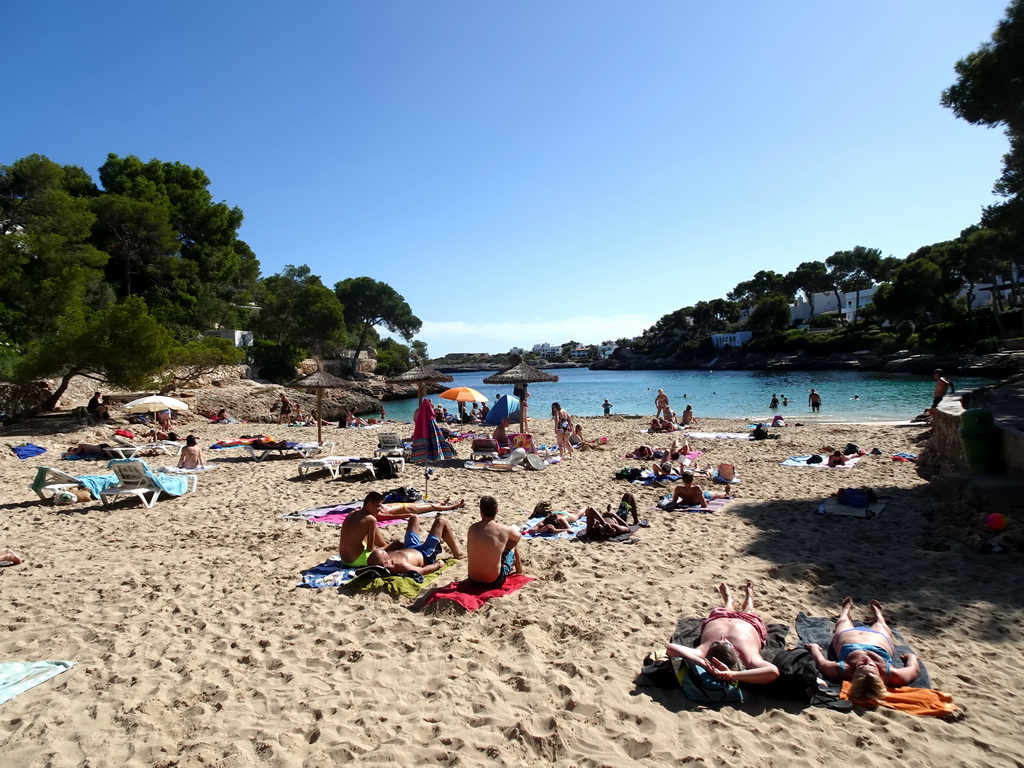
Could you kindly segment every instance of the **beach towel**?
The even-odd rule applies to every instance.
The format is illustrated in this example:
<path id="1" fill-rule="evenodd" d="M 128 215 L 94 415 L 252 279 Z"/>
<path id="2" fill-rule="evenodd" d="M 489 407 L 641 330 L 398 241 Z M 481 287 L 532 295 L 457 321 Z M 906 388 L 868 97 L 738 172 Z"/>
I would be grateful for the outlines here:
<path id="1" fill-rule="evenodd" d="M 678 512 L 712 513 L 719 510 L 732 499 L 721 498 L 709 500 L 706 507 L 702 507 L 698 505 L 671 504 L 671 496 L 665 496 L 651 509 L 660 509 L 665 511 Z"/>
<path id="2" fill-rule="evenodd" d="M 349 503 L 319 507 L 297 512 L 287 513 L 278 516 L 282 519 L 299 520 L 337 526 L 341 525 L 350 513 L 362 508 L 362 502 L 355 501 Z M 403 519 L 395 519 L 393 520 L 377 520 L 377 528 L 383 528 L 394 524 L 408 523 Z"/>
<path id="3" fill-rule="evenodd" d="M 46 452 L 46 448 L 29 443 L 16 446 L 10 446 L 12 451 L 21 461 L 41 454 Z"/>
<path id="4" fill-rule="evenodd" d="M 570 529 L 566 531 L 561 531 L 557 533 L 550 533 L 544 534 L 536 533 L 530 534 L 526 532 L 528 529 L 540 524 L 544 518 L 542 517 L 537 517 L 529 520 L 522 528 L 522 538 L 526 539 L 547 540 L 571 540 L 577 537 L 586 527 L 586 519 L 585 517 L 570 523 Z"/>
<path id="5" fill-rule="evenodd" d="M 828 454 L 820 454 L 822 461 L 818 463 L 807 464 L 807 460 L 812 454 L 792 456 L 779 464 L 782 466 L 789 466 L 819 468 L 834 469 L 850 469 L 862 458 L 858 456 L 852 457 L 847 457 L 845 464 L 834 467 L 828 467 Z"/>
<path id="6" fill-rule="evenodd" d="M 957 713 L 957 708 L 951 695 L 937 690 L 909 687 L 887 688 L 887 696 L 877 705 L 917 716 L 932 717 L 947 717 Z M 850 682 L 843 681 L 840 698 L 849 699 Z"/>
<path id="7" fill-rule="evenodd" d="M 749 433 L 701 432 L 691 432 L 686 433 L 689 438 L 706 439 L 752 439 Z"/>
<path id="8" fill-rule="evenodd" d="M 418 596 L 422 589 L 437 580 L 443 572 L 459 561 L 454 559 L 443 560 L 441 568 L 424 576 L 417 574 L 409 576 L 380 576 L 367 569 L 367 573 L 359 575 L 345 585 L 345 589 L 352 592 L 382 591 L 397 599 L 403 597 L 414 599 Z"/>
<path id="9" fill-rule="evenodd" d="M 340 555 L 333 555 L 324 562 L 313 567 L 304 572 L 299 586 L 317 589 L 342 586 L 355 578 L 357 569 L 341 566 Z"/>
<path id="10" fill-rule="evenodd" d="M 21 693 L 44 682 L 61 673 L 70 669 L 78 662 L 66 661 L 55 661 L 15 662 L 0 662 L 0 704 L 5 703 Z"/>
<path id="11" fill-rule="evenodd" d="M 155 472 L 147 465 L 139 459 L 111 459 L 107 465 L 107 469 L 119 464 L 135 463 L 142 465 L 144 474 L 149 481 L 162 492 L 172 496 L 180 496 L 189 492 L 189 481 L 186 477 L 169 475 Z"/>
<path id="12" fill-rule="evenodd" d="M 466 580 L 459 582 L 454 582 L 433 591 L 428 595 L 423 603 L 422 608 L 441 600 L 450 600 L 462 606 L 468 611 L 473 611 L 479 609 L 489 600 L 494 598 L 508 595 L 517 591 L 535 579 L 524 575 L 514 574 L 508 577 L 502 587 L 496 588 L 485 587 Z"/>
<path id="13" fill-rule="evenodd" d="M 917 458 L 916 454 L 914 454 L 903 452 L 892 454 L 892 458 L 894 461 L 905 462 L 917 462 Z"/>
<path id="14" fill-rule="evenodd" d="M 832 619 L 821 617 L 811 617 L 800 611 L 796 619 L 796 629 L 800 645 L 808 643 L 817 643 L 829 659 L 834 660 L 834 654 L 831 645 L 835 623 Z M 906 666 L 899 657 L 904 654 L 915 652 L 897 629 L 891 625 L 889 627 L 895 642 L 895 648 L 896 654 L 892 662 L 892 668 L 901 668 Z M 918 688 L 931 688 L 930 677 L 923 661 L 919 659 L 919 674 L 909 687 Z M 854 622 L 858 626 L 864 626 L 862 622 Z"/>
<path id="15" fill-rule="evenodd" d="M 184 475 L 201 473 L 207 471 L 219 469 L 219 465 L 209 465 L 199 468 L 181 468 L 174 466 L 166 465 L 155 468 L 155 471 L 160 473 L 171 474 L 179 474 Z"/>
<path id="16" fill-rule="evenodd" d="M 112 473 L 104 475 L 92 475 L 76 476 L 75 479 L 81 487 L 88 489 L 93 499 L 99 499 L 101 491 L 119 483 L 117 476 Z M 38 493 L 47 483 L 48 473 L 48 467 L 38 467 L 36 476 L 31 486 L 31 490 Z"/>
<path id="17" fill-rule="evenodd" d="M 874 502 L 863 508 L 840 504 L 838 500 L 831 496 L 823 501 L 815 510 L 817 514 L 830 514 L 849 517 L 873 519 L 881 515 L 888 505 L 891 499 L 890 497 L 880 497 Z"/>

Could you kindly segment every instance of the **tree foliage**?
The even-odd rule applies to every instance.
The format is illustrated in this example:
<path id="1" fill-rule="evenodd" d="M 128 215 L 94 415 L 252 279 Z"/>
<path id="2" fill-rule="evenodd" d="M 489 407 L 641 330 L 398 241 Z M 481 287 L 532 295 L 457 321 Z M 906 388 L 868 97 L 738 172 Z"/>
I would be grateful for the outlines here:
<path id="1" fill-rule="evenodd" d="M 380 325 L 408 340 L 423 327 L 420 319 L 415 316 L 405 299 L 387 284 L 365 276 L 342 280 L 335 285 L 335 294 L 343 306 L 345 319 L 350 332 L 357 339 L 353 361 L 353 366 L 357 365 L 359 353 L 365 348 L 370 333 L 374 326 Z"/>

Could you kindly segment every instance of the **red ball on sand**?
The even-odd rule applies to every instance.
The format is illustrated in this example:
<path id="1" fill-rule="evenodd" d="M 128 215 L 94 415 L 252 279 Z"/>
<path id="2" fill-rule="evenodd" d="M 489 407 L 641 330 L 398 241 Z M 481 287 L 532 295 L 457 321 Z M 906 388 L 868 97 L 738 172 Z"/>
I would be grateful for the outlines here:
<path id="1" fill-rule="evenodd" d="M 988 528 L 993 531 L 1001 531 L 1007 526 L 1007 518 L 1002 513 L 992 513 L 987 516 L 985 521 Z"/>

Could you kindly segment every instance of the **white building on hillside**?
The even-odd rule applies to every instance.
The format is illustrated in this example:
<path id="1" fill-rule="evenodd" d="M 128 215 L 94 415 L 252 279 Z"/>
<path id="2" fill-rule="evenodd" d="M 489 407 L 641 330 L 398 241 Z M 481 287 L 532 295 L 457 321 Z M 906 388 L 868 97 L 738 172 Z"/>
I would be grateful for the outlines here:
<path id="1" fill-rule="evenodd" d="M 711 339 L 713 344 L 716 348 L 721 349 L 732 347 L 741 347 L 748 343 L 752 337 L 752 332 L 748 331 L 737 331 L 732 333 L 712 334 Z"/>
<path id="2" fill-rule="evenodd" d="M 557 356 L 561 353 L 561 347 L 554 347 L 549 343 L 543 343 L 541 344 L 535 344 L 532 349 L 532 351 L 542 358 L 547 358 Z"/>
<path id="3" fill-rule="evenodd" d="M 607 359 L 614 353 L 618 346 L 615 342 L 610 342 L 605 344 L 602 344 L 597 347 L 598 357 L 602 359 Z"/>

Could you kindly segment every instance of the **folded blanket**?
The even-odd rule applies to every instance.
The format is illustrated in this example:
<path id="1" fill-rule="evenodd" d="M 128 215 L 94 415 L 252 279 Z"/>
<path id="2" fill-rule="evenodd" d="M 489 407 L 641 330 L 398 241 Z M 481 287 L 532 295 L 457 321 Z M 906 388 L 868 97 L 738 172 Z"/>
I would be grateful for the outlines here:
<path id="1" fill-rule="evenodd" d="M 21 461 L 41 454 L 46 452 L 46 448 L 29 443 L 16 446 L 10 446 L 12 451 Z"/>
<path id="2" fill-rule="evenodd" d="M 819 463 L 807 464 L 807 460 L 812 454 L 792 456 L 779 464 L 782 466 L 789 466 L 836 469 L 848 469 L 853 467 L 861 458 L 860 456 L 846 457 L 846 463 L 835 467 L 828 467 L 828 454 L 820 454 L 822 461 Z"/>
<path id="3" fill-rule="evenodd" d="M 317 589 L 342 586 L 355 578 L 357 569 L 342 566 L 340 556 L 334 554 L 326 561 L 303 572 L 301 586 Z"/>
<path id="4" fill-rule="evenodd" d="M 572 540 L 586 528 L 586 519 L 582 518 L 571 523 L 569 530 L 552 534 L 526 533 L 528 529 L 540 524 L 544 519 L 542 516 L 528 520 L 521 530 L 523 538 L 541 540 Z"/>
<path id="5" fill-rule="evenodd" d="M 926 688 L 904 687 L 887 689 L 887 695 L 878 705 L 917 716 L 934 717 L 947 717 L 956 713 L 957 709 L 950 694 Z M 840 698 L 849 699 L 850 682 L 844 680 Z"/>
<path id="6" fill-rule="evenodd" d="M 836 515 L 871 519 L 879 516 L 884 512 L 890 501 L 891 497 L 881 497 L 875 502 L 864 508 L 856 507 L 840 504 L 838 500 L 830 496 L 821 503 L 815 511 L 819 514 L 832 514 Z"/>
<path id="7" fill-rule="evenodd" d="M 57 675 L 70 669 L 77 662 L 67 661 L 18 662 L 0 662 L 0 704 L 5 703 L 21 693 L 44 682 Z"/>
<path id="8" fill-rule="evenodd" d="M 903 452 L 892 454 L 892 459 L 896 461 L 905 462 L 916 462 L 918 457 L 914 454 Z"/>
<path id="9" fill-rule="evenodd" d="M 800 644 L 815 643 L 819 645 L 829 658 L 834 660 L 834 653 L 831 646 L 835 623 L 832 619 L 821 617 L 810 617 L 802 612 L 797 615 L 796 624 L 797 633 Z M 906 666 L 899 657 L 903 654 L 915 653 L 897 629 L 889 625 L 895 644 L 896 655 L 892 663 L 893 668 L 901 668 Z M 930 677 L 923 661 L 919 659 L 919 674 L 910 687 L 919 688 L 931 688 Z M 864 625 L 859 622 L 855 622 L 859 627 Z"/>
<path id="10" fill-rule="evenodd" d="M 474 611 L 483 606 L 490 599 L 507 595 L 517 591 L 535 579 L 524 575 L 514 574 L 509 576 L 501 588 L 492 588 L 484 587 L 468 580 L 454 582 L 433 591 L 427 596 L 422 605 L 424 607 L 440 600 L 449 600 L 459 604 L 468 611 Z"/>

